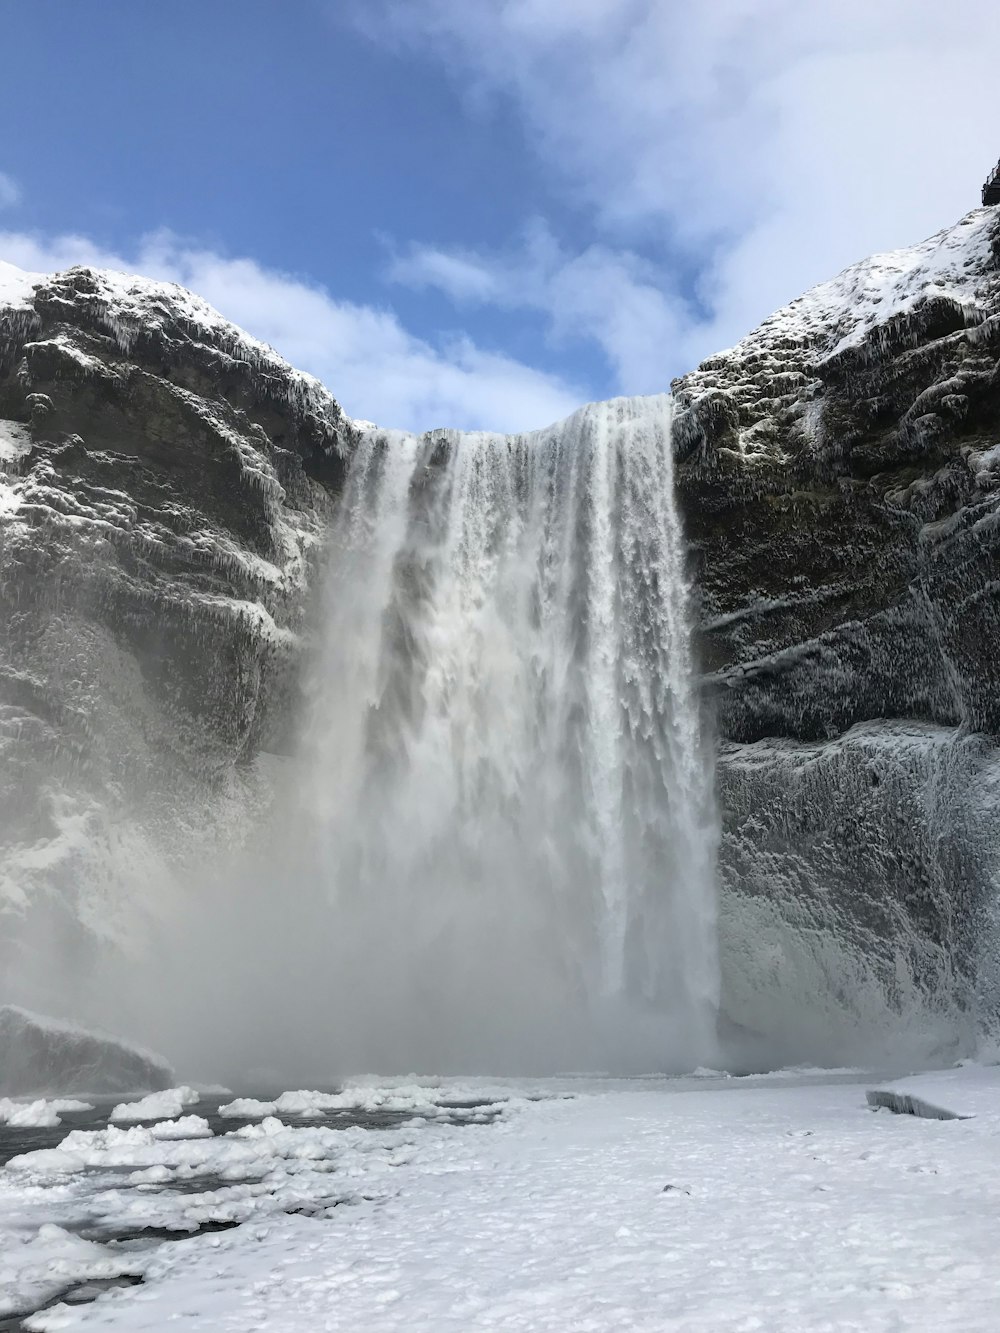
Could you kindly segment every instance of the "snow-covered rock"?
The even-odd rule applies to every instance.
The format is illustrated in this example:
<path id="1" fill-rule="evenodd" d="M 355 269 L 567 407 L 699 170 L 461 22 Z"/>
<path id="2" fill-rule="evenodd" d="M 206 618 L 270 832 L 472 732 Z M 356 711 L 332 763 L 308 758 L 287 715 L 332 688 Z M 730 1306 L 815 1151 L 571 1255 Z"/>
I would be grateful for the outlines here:
<path id="1" fill-rule="evenodd" d="M 0 1007 L 0 1093 L 14 1096 L 61 1092 L 116 1093 L 168 1086 L 174 1078 L 168 1063 L 151 1053 L 108 1035 L 89 1031 L 11 1005 Z M 82 1105 L 64 1101 L 47 1104 L 35 1103 L 40 1119 L 33 1123 L 59 1124 L 58 1110 L 84 1109 Z M 22 1119 L 9 1123 L 32 1123 Z"/>

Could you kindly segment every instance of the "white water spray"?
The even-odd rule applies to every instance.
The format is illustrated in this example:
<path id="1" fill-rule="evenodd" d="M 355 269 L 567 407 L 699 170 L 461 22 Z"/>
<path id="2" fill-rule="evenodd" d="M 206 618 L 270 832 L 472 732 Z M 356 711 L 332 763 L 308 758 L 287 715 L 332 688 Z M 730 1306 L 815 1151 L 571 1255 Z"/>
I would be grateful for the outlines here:
<path id="1" fill-rule="evenodd" d="M 673 495 L 668 396 L 589 405 L 561 424 L 529 435 L 368 433 L 353 460 L 332 543 L 323 632 L 306 741 L 308 817 L 298 834 L 300 875 L 329 900 L 329 1031 L 339 1059 L 360 1068 L 509 1070 L 685 1068 L 712 1059 L 717 1002 L 712 777 L 693 688 L 683 547 Z"/>

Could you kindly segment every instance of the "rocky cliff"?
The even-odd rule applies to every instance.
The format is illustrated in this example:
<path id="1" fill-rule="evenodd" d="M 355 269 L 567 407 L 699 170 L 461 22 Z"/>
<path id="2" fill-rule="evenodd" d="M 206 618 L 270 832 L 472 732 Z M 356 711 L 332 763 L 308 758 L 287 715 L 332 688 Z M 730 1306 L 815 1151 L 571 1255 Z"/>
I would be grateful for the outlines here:
<path id="1" fill-rule="evenodd" d="M 989 925 L 1000 868 L 1000 771 L 994 746 L 1000 715 L 1000 212 L 983 208 L 920 246 L 863 261 L 778 312 L 747 338 L 674 384 L 680 491 L 697 568 L 706 681 L 721 731 L 720 786 L 725 831 L 722 858 L 729 1008 L 752 1027 L 783 1026 L 793 1049 L 811 1032 L 835 1045 L 853 1024 L 864 1027 L 884 996 L 926 1029 L 930 1010 L 953 1033 L 956 1015 L 989 1003 L 991 956 Z"/>
<path id="2" fill-rule="evenodd" d="M 1000 841 L 1000 665 L 1000 526 L 1000 212 L 980 209 L 924 245 L 862 262 L 770 318 L 753 334 L 674 384 L 678 486 L 696 571 L 705 693 L 719 732 L 724 1009 L 740 1027 L 764 1033 L 781 1058 L 858 1059 L 911 1028 L 940 1049 L 962 1049 L 997 1002 L 992 976 Z M 7 965 L 34 935 L 78 961 L 80 937 L 112 936 L 138 881 L 149 911 L 151 866 L 182 870 L 222 836 L 238 843 L 268 791 L 259 756 L 283 748 L 291 683 L 316 555 L 357 432 L 323 388 L 179 288 L 83 269 L 35 278 L 0 269 L 0 895 L 22 925 L 4 933 Z"/>
<path id="3" fill-rule="evenodd" d="M 0 267 L 0 903 L 15 910 L 2 934 L 0 959 L 11 976 L 24 935 L 40 935 L 61 967 L 81 958 L 81 940 L 114 935 L 131 899 L 139 895 L 155 912 L 157 869 L 203 855 L 206 840 L 241 839 L 258 778 L 252 761 L 262 747 L 281 749 L 291 660 L 309 578 L 355 431 L 329 393 L 179 287 L 78 268 L 48 278 Z"/>

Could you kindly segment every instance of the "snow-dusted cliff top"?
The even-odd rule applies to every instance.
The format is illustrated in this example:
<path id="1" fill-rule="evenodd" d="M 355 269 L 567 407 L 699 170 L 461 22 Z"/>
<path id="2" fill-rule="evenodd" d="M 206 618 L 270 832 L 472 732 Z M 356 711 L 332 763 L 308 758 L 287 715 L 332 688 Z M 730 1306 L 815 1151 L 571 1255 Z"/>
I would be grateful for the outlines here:
<path id="1" fill-rule="evenodd" d="M 938 296 L 957 302 L 966 309 L 970 323 L 985 316 L 984 303 L 995 297 L 998 281 L 992 266 L 992 249 L 997 233 L 996 209 L 976 209 L 960 221 L 916 245 L 876 255 L 853 264 L 831 280 L 819 284 L 764 321 L 759 328 L 736 346 L 741 349 L 760 342 L 788 339 L 815 343 L 820 354 L 836 355 L 849 347 L 860 345 L 876 327 L 912 310 L 919 302 Z"/>
<path id="2" fill-rule="evenodd" d="M 771 315 L 733 347 L 711 357 L 674 383 L 682 406 L 689 406 L 705 393 L 760 370 L 762 362 L 778 373 L 801 375 L 807 367 L 869 344 L 880 328 L 893 324 L 932 298 L 954 304 L 967 327 L 983 321 L 995 311 L 1000 283 L 992 255 L 1000 234 L 997 210 L 983 207 L 919 244 L 863 259 Z M 137 336 L 181 328 L 186 335 L 285 382 L 295 409 L 347 427 L 369 428 L 371 422 L 350 423 L 329 391 L 314 377 L 297 370 L 273 349 L 232 323 L 200 297 L 177 285 L 113 271 L 79 267 L 58 275 L 30 274 L 0 260 L 0 308 L 31 314 L 40 287 L 49 296 L 70 280 L 74 302 L 87 301 L 126 354 Z M 73 275 L 87 279 L 85 294 Z"/>
<path id="3" fill-rule="evenodd" d="M 5 309 L 30 318 L 40 298 L 50 306 L 61 301 L 73 306 L 76 321 L 83 306 L 91 311 L 95 322 L 114 337 L 120 350 L 127 355 L 138 338 L 145 336 L 177 337 L 178 330 L 193 341 L 251 367 L 258 374 L 282 383 L 290 405 L 298 415 L 312 416 L 335 427 L 352 425 L 326 387 L 315 377 L 296 369 L 271 347 L 233 324 L 203 299 L 179 285 L 120 272 L 79 266 L 51 275 L 26 272 L 0 260 L 0 316 Z"/>
<path id="4" fill-rule="evenodd" d="M 993 339 L 1000 316 L 1000 275 L 995 258 L 1000 247 L 1000 211 L 993 208 L 976 210 L 920 244 L 864 259 L 777 311 L 733 347 L 705 360 L 697 369 L 675 381 L 673 388 L 679 411 L 675 434 L 682 457 L 764 459 L 784 463 L 801 448 L 816 460 L 829 451 L 821 436 L 818 402 L 838 379 L 846 391 L 852 378 L 906 351 L 953 337 L 983 344 Z"/>

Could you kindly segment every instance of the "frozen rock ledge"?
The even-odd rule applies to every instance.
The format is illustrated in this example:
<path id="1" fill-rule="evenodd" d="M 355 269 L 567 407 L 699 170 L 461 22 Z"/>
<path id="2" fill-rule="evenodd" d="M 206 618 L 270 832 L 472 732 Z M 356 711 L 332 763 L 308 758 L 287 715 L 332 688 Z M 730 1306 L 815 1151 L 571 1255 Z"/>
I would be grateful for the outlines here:
<path id="1" fill-rule="evenodd" d="M 170 1087 L 175 1081 L 173 1071 L 166 1061 L 152 1053 L 106 1034 L 89 1031 L 13 1006 L 0 1006 L 0 1095 L 23 1096 L 34 1094 L 77 1092 L 115 1094 L 158 1090 Z"/>

